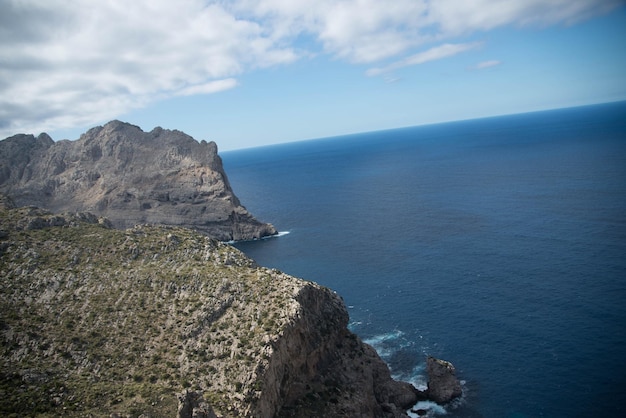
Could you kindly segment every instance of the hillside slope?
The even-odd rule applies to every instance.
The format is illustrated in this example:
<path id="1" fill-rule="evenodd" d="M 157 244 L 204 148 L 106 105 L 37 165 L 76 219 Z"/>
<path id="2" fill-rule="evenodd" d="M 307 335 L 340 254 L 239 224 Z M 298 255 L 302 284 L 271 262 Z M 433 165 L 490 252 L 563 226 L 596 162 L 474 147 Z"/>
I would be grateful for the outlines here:
<path id="1" fill-rule="evenodd" d="M 0 416 L 97 416 L 186 417 L 201 411 L 223 417 L 405 416 L 403 411 L 415 403 L 420 394 L 409 384 L 392 380 L 388 368 L 375 351 L 347 329 L 348 315 L 342 299 L 331 290 L 277 271 L 257 266 L 235 248 L 188 229 L 162 226 L 137 226 L 124 230 L 112 229 L 106 220 L 86 213 L 56 215 L 34 207 L 13 208 L 9 198 L 0 201 Z"/>

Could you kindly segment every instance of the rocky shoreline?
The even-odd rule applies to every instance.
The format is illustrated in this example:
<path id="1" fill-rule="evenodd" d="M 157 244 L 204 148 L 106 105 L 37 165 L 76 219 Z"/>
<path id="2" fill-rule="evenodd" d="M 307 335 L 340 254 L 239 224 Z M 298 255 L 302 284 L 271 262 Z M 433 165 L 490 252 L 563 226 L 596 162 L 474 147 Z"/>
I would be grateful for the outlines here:
<path id="1" fill-rule="evenodd" d="M 0 211 L 0 365 L 0 411 L 5 416 L 37 413 L 70 416 L 85 416 L 204 417 L 280 417 L 353 416 L 402 417 L 420 399 L 431 399 L 444 403 L 460 394 L 451 364 L 428 358 L 430 381 L 427 391 L 421 393 L 410 384 L 393 380 L 387 366 L 372 348 L 347 329 L 348 314 L 342 299 L 330 289 L 273 270 L 260 267 L 230 246 L 186 229 L 161 226 L 138 226 L 125 230 L 112 229 L 106 219 L 82 213 L 56 215 L 34 207 L 13 208 L 9 199 L 3 198 Z"/>
<path id="2" fill-rule="evenodd" d="M 341 297 L 326 287 L 259 266 L 224 241 L 258 239 L 278 233 L 271 224 L 259 222 L 243 207 L 231 189 L 214 142 L 197 141 L 182 132 L 156 128 L 149 133 L 127 123 L 115 121 L 88 131 L 79 140 L 54 142 L 48 135 L 17 135 L 0 142 L 0 415 L 9 416 L 177 417 L 182 418 L 247 417 L 403 417 L 421 399 L 445 404 L 463 394 L 451 363 L 427 358 L 428 388 L 422 392 L 406 382 L 395 381 L 376 351 L 348 329 L 348 313 Z"/>

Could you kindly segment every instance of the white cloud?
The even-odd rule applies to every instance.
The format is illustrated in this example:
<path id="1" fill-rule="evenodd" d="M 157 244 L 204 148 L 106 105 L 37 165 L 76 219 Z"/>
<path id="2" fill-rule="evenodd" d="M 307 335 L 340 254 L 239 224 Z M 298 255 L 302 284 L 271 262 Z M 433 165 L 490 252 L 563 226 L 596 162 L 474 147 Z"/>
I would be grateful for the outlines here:
<path id="1" fill-rule="evenodd" d="M 101 122 L 157 100 L 173 96 L 213 93 L 237 86 L 236 76 L 257 69 L 290 63 L 304 56 L 323 54 L 352 63 L 379 63 L 384 60 L 395 61 L 369 70 L 370 75 L 453 55 L 472 44 L 456 38 L 506 25 L 526 26 L 531 25 L 568 24 L 605 12 L 622 4 L 621 0 L 381 0 L 101 0 L 0 0 L 0 138 L 20 131 L 33 132 Z"/>
<path id="2" fill-rule="evenodd" d="M 233 9 L 238 12 L 245 11 L 246 14 L 267 23 L 272 27 L 271 32 L 278 36 L 289 36 L 308 35 L 321 45 L 323 51 L 341 59 L 356 63 L 367 63 L 390 57 L 421 44 L 431 36 L 420 33 L 427 22 L 425 16 L 428 10 L 428 2 L 416 0 L 396 0 L 392 2 L 381 0 L 303 0 L 296 1 L 283 0 L 237 0 Z"/>
<path id="3" fill-rule="evenodd" d="M 398 0 L 391 1 L 377 0 L 235 0 L 231 10 L 261 22 L 268 32 L 277 37 L 294 37 L 306 34 L 321 44 L 324 52 L 348 61 L 358 63 L 369 63 L 401 54 L 426 43 L 441 42 L 465 34 L 488 30 L 506 25 L 526 26 L 534 24 L 543 25 L 562 23 L 568 24 L 604 13 L 623 4 L 622 0 Z"/>
<path id="4" fill-rule="evenodd" d="M 186 87 L 182 89 L 175 92 L 176 95 L 181 96 L 188 96 L 200 94 L 210 94 L 230 89 L 236 87 L 238 83 L 236 79 L 232 78 L 227 78 L 229 79 L 224 79 Z"/>
<path id="5" fill-rule="evenodd" d="M 500 26 L 512 24 L 519 26 L 525 26 L 533 24 L 545 25 L 559 23 L 570 24 L 583 19 L 606 12 L 622 4 L 621 0 L 478 0 L 430 0 L 429 16 L 433 24 L 437 26 L 442 36 L 452 36 L 482 30 L 489 30 Z"/>
<path id="6" fill-rule="evenodd" d="M 47 130 L 105 121 L 127 111 L 170 96 L 213 93 L 236 86 L 236 76 L 253 69 L 291 62 L 298 58 L 289 44 L 279 45 L 266 38 L 258 23 L 237 18 L 217 4 L 207 4 L 199 0 L 183 0 L 174 2 L 167 0 L 135 1 L 118 0 L 82 1 L 1 0 L 0 33 L 0 79 L 5 81 L 0 83 L 0 132 L 2 137 L 21 131 L 33 132 L 37 129 Z"/>
<path id="7" fill-rule="evenodd" d="M 472 67 L 471 68 L 471 69 L 478 70 L 484 69 L 500 65 L 502 64 L 502 62 L 497 60 L 490 60 L 488 61 L 484 61 L 477 64 Z"/>
<path id="8" fill-rule="evenodd" d="M 387 76 L 385 77 L 384 78 L 384 82 L 388 84 L 391 84 L 396 83 L 401 81 L 401 78 L 392 76 Z"/>
<path id="9" fill-rule="evenodd" d="M 366 75 L 371 76 L 375 76 L 387 73 L 404 67 L 422 64 L 428 62 L 443 59 L 478 47 L 483 44 L 479 42 L 472 42 L 474 43 L 450 44 L 449 43 L 437 46 L 382 67 L 376 68 L 372 68 L 366 71 Z"/>

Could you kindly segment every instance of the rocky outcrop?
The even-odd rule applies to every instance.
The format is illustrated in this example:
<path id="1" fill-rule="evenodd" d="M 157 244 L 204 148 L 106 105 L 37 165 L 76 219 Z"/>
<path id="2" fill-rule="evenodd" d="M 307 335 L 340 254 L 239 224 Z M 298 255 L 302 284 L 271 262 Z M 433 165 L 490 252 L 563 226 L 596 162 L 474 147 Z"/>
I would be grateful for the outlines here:
<path id="1" fill-rule="evenodd" d="M 462 395 L 462 388 L 460 383 L 456 376 L 456 372 L 454 366 L 449 362 L 431 357 L 427 357 L 427 372 L 429 380 L 426 393 L 429 399 L 441 404 L 445 404 Z"/>
<path id="2" fill-rule="evenodd" d="M 262 369 L 262 394 L 259 399 L 254 416 L 311 417 L 344 417 L 348 416 L 399 417 L 406 416 L 404 411 L 417 402 L 419 392 L 410 384 L 393 380 L 387 367 L 372 347 L 364 343 L 347 329 L 348 314 L 341 298 L 331 291 L 311 284 L 301 288 L 296 297 L 300 307 L 297 311 L 293 322 L 285 328 L 280 339 L 271 344 L 270 359 Z"/>
<path id="3" fill-rule="evenodd" d="M 150 132 L 144 132 L 139 127 L 113 120 L 103 126 L 94 128 L 82 135 L 79 140 L 54 142 L 46 133 L 38 136 L 20 134 L 0 141 L 0 192 L 7 194 L 19 205 L 33 205 L 57 212 L 88 211 L 108 218 L 117 228 L 127 228 L 139 224 L 162 224 L 193 228 L 219 240 L 246 240 L 276 234 L 275 228 L 271 225 L 257 221 L 242 205 L 233 192 L 224 170 L 214 142 L 198 141 L 179 131 L 156 128 Z"/>
<path id="4" fill-rule="evenodd" d="M 0 209 L 11 209 L 15 208 L 15 204 L 11 198 L 5 195 L 0 193 Z"/>
<path id="5" fill-rule="evenodd" d="M 217 418 L 211 406 L 203 398 L 201 394 L 196 392 L 186 390 L 184 393 L 179 396 L 179 404 L 177 418 Z"/>
<path id="6" fill-rule="evenodd" d="M 272 269 L 260 267 L 232 247 L 185 228 L 141 225 L 125 230 L 111 229 L 95 215 L 58 216 L 32 207 L 0 208 L 1 244 L 0 269 L 0 416 L 77 416 L 224 417 L 343 417 L 347 416 L 402 417 L 420 395 L 410 384 L 394 381 L 386 365 L 372 348 L 347 329 L 348 314 L 341 298 L 331 290 Z"/>

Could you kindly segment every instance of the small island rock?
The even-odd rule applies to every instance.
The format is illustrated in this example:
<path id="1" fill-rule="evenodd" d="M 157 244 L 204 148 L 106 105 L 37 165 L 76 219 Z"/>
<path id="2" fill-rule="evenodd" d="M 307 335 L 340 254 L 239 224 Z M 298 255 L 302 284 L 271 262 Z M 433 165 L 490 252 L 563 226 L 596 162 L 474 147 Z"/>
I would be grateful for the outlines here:
<path id="1" fill-rule="evenodd" d="M 440 404 L 445 404 L 462 395 L 462 389 L 459 380 L 457 379 L 454 366 L 449 362 L 432 357 L 428 357 L 427 362 L 427 372 L 429 379 L 427 393 L 428 398 Z"/>

